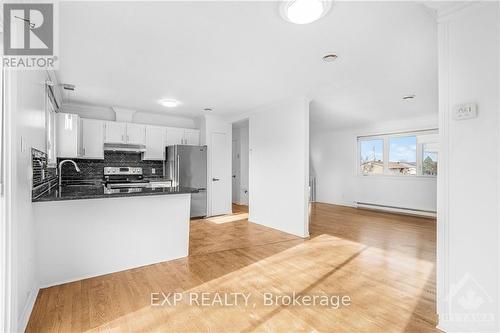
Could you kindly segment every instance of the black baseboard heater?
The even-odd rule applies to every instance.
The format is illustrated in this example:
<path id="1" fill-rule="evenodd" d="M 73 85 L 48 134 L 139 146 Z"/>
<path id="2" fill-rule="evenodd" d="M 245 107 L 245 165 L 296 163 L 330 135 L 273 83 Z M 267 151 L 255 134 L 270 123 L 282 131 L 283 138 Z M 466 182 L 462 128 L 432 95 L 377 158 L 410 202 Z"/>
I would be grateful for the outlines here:
<path id="1" fill-rule="evenodd" d="M 362 202 L 355 202 L 357 207 L 357 208 L 361 208 L 377 210 L 399 213 L 405 214 L 414 215 L 429 217 L 436 217 L 436 211 L 418 209 L 402 207 L 393 206 Z"/>

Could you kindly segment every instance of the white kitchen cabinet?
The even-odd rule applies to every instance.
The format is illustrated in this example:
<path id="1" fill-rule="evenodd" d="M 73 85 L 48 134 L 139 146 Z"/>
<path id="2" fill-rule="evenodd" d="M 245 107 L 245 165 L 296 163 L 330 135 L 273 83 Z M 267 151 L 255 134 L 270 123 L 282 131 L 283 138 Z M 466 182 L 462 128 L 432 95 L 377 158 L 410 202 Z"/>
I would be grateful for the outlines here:
<path id="1" fill-rule="evenodd" d="M 141 144 L 141 145 L 145 144 L 145 130 L 146 126 L 144 125 L 139 124 L 127 123 L 126 126 L 126 142 L 129 144 Z"/>
<path id="2" fill-rule="evenodd" d="M 165 149 L 166 131 L 164 127 L 155 126 L 151 126 L 147 125 L 145 128 L 145 138 L 146 150 L 143 156 L 143 160 L 165 160 Z"/>
<path id="3" fill-rule="evenodd" d="M 167 145 L 199 145 L 200 137 L 200 131 L 195 129 L 191 129 L 177 128 L 167 127 Z"/>
<path id="4" fill-rule="evenodd" d="M 109 143 L 126 143 L 126 123 L 116 122 L 106 122 L 105 125 L 105 131 L 104 142 Z"/>
<path id="5" fill-rule="evenodd" d="M 166 130 L 166 145 L 178 145 L 183 144 L 184 140 L 184 131 L 186 131 L 182 128 L 178 128 L 168 127 Z"/>
<path id="6" fill-rule="evenodd" d="M 199 130 L 191 129 L 185 129 L 184 134 L 184 144 L 187 145 L 199 145 L 200 139 L 200 132 Z"/>
<path id="7" fill-rule="evenodd" d="M 81 119 L 81 132 L 82 138 L 81 143 L 82 147 L 81 156 L 82 158 L 95 159 L 104 159 L 104 152 L 103 148 L 104 140 L 104 130 L 105 124 L 103 121 L 90 119 Z"/>
<path id="8" fill-rule="evenodd" d="M 68 158 L 78 158 L 80 154 L 80 144 L 81 142 L 79 116 L 75 114 L 61 113 L 57 114 L 56 124 L 57 134 L 56 139 L 57 143 L 56 147 L 57 153 L 57 157 Z"/>

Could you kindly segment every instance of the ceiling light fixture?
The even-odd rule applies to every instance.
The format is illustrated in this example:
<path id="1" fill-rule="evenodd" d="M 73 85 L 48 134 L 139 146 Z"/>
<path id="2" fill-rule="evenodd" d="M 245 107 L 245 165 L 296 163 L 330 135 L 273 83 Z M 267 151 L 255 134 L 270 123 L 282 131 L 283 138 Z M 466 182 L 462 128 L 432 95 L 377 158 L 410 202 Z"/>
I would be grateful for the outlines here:
<path id="1" fill-rule="evenodd" d="M 173 99 L 163 99 L 158 102 L 163 106 L 169 108 L 173 108 L 178 106 L 182 103 L 180 101 Z"/>
<path id="2" fill-rule="evenodd" d="M 416 98 L 416 95 L 414 94 L 410 95 L 408 95 L 403 97 L 402 99 L 405 100 L 413 99 Z"/>
<path id="3" fill-rule="evenodd" d="M 297 24 L 306 24 L 311 23 L 319 19 L 324 16 L 328 12 L 331 7 L 331 0 L 288 0 L 280 2 L 280 13 L 283 18 L 287 21 Z"/>
<path id="4" fill-rule="evenodd" d="M 328 54 L 322 57 L 323 61 L 328 62 L 332 62 L 336 60 L 337 60 L 338 56 L 335 54 Z"/>
<path id="5" fill-rule="evenodd" d="M 203 111 L 210 112 L 214 110 L 211 108 L 204 108 Z"/>

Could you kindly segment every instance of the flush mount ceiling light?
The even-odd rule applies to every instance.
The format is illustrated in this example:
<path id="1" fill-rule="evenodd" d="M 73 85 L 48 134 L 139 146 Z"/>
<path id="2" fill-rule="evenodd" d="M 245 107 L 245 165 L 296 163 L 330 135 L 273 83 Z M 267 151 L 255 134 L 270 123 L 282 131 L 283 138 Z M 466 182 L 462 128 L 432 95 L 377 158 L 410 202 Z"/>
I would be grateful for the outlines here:
<path id="1" fill-rule="evenodd" d="M 328 62 L 332 62 L 336 60 L 337 60 L 338 56 L 335 54 L 328 54 L 322 57 L 323 61 Z"/>
<path id="2" fill-rule="evenodd" d="M 328 12 L 331 7 L 331 1 L 327 0 L 288 0 L 280 2 L 280 13 L 283 18 L 287 21 L 297 24 L 306 24 L 311 23 L 319 19 L 324 16 Z"/>
<path id="3" fill-rule="evenodd" d="M 158 102 L 163 106 L 169 108 L 173 108 L 178 106 L 182 103 L 180 101 L 173 99 L 163 99 Z"/>
<path id="4" fill-rule="evenodd" d="M 214 110 L 211 108 L 204 108 L 203 111 L 208 112 L 210 112 Z"/>
<path id="5" fill-rule="evenodd" d="M 416 97 L 416 95 L 414 94 L 411 95 L 403 96 L 402 99 L 405 100 L 415 99 Z"/>

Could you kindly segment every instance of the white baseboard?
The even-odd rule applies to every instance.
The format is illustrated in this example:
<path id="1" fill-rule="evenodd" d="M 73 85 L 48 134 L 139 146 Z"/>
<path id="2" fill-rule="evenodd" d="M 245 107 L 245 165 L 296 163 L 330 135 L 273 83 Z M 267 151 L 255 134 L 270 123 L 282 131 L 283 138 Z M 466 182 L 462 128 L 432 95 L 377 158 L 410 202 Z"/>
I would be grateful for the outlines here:
<path id="1" fill-rule="evenodd" d="M 377 210 L 387 212 L 403 214 L 418 216 L 430 218 L 436 218 L 436 212 L 418 209 L 389 206 L 384 205 L 367 203 L 359 202 L 355 203 L 355 207 L 363 209 Z"/>
<path id="2" fill-rule="evenodd" d="M 34 307 L 34 305 L 40 289 L 38 286 L 35 286 L 31 291 L 29 295 L 24 308 L 18 322 L 18 331 L 21 332 L 25 332 L 25 331 L 27 327 L 30 316 Z"/>

